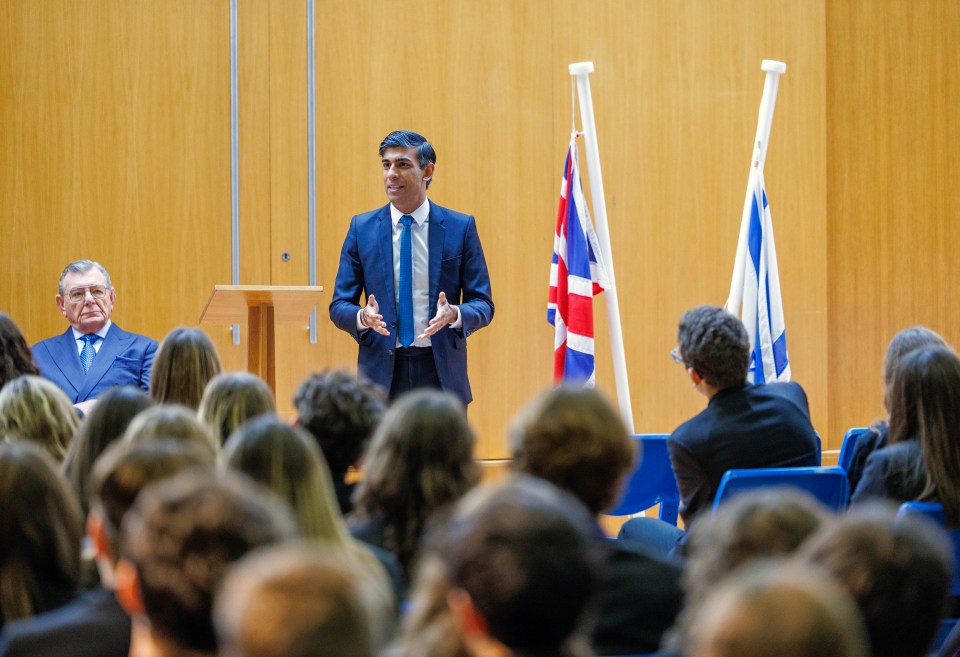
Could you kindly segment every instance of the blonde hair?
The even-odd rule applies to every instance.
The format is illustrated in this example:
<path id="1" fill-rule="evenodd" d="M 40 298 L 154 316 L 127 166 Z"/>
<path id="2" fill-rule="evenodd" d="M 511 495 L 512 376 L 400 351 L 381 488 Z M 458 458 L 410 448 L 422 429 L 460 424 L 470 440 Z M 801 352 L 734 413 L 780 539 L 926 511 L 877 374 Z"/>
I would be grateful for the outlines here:
<path id="1" fill-rule="evenodd" d="M 221 372 L 221 363 L 215 347 L 207 335 L 198 328 L 178 327 L 171 331 L 163 340 L 158 349 L 152 365 L 150 387 L 150 395 L 153 400 L 162 404 L 181 404 L 196 411 L 199 405 L 205 388 L 208 382 Z"/>
<path id="2" fill-rule="evenodd" d="M 198 415 L 200 421 L 207 425 L 222 445 L 237 428 L 250 418 L 266 413 L 275 413 L 277 409 L 273 393 L 265 382 L 255 375 L 244 372 L 219 373 L 206 386 L 199 406 Z"/>
<path id="3" fill-rule="evenodd" d="M 698 609 L 690 642 L 682 653 L 691 657 L 764 657 L 768 655 L 790 655 L 794 657 L 867 657 L 867 643 L 863 622 L 853 601 L 844 590 L 826 574 L 818 569 L 800 564 L 771 561 L 767 563 L 749 566 L 720 583 Z"/>
<path id="4" fill-rule="evenodd" d="M 123 437 L 124 442 L 138 444 L 155 440 L 168 438 L 195 445 L 207 452 L 215 458 L 219 452 L 219 444 L 207 426 L 200 422 L 195 413 L 190 409 L 177 405 L 167 405 L 150 408 L 137 415 L 130 423 Z"/>
<path id="5" fill-rule="evenodd" d="M 64 459 L 73 436 L 79 425 L 79 418 L 67 397 L 60 388 L 46 379 L 33 375 L 25 375 L 8 382 L 0 391 L 0 432 L 13 434 L 36 444 L 42 448 L 59 463 Z"/>

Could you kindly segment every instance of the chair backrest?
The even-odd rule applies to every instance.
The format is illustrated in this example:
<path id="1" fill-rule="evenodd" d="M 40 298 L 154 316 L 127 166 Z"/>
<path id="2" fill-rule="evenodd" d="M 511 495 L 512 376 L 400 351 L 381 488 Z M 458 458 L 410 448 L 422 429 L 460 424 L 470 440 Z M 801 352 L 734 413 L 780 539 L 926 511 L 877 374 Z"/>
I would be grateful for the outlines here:
<path id="1" fill-rule="evenodd" d="M 627 480 L 624 493 L 619 503 L 606 514 L 616 516 L 633 515 L 659 504 L 659 519 L 677 525 L 679 502 L 679 493 L 670 461 L 666 443 L 669 434 L 640 434 L 633 437 L 636 442 L 639 455 L 638 461 Z"/>
<path id="2" fill-rule="evenodd" d="M 928 518 L 941 528 L 945 528 L 945 516 L 942 504 L 937 502 L 928 502 L 910 501 L 900 505 L 897 515 L 897 519 L 913 516 L 923 516 Z M 954 561 L 954 577 L 951 588 L 951 595 L 960 597 L 960 570 L 957 566 L 960 562 L 960 529 L 943 530 L 951 543 Z"/>
<path id="3" fill-rule="evenodd" d="M 728 470 L 721 480 L 714 501 L 714 511 L 724 502 L 734 496 L 743 492 L 765 488 L 789 486 L 806 491 L 830 509 L 840 512 L 846 509 L 849 496 L 849 488 L 846 473 L 842 468 L 835 466 L 797 467 L 741 469 Z"/>
<path id="4" fill-rule="evenodd" d="M 855 427 L 847 430 L 844 436 L 839 456 L 838 465 L 846 471 L 849 471 L 849 466 L 852 460 L 857 444 L 868 427 Z"/>

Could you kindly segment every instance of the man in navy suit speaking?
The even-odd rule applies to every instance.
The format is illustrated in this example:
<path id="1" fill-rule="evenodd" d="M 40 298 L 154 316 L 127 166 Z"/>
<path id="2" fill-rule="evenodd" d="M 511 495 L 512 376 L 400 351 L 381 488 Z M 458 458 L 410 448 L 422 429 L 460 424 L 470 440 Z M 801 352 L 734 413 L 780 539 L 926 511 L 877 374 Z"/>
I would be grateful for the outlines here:
<path id="1" fill-rule="evenodd" d="M 466 406 L 473 399 L 467 373 L 466 337 L 491 322 L 494 312 L 490 281 L 474 217 L 431 204 L 426 193 L 435 170 L 436 153 L 425 137 L 410 131 L 394 131 L 382 141 L 379 151 L 388 205 L 353 217 L 342 248 L 335 288 L 329 310 L 332 322 L 359 342 L 359 373 L 390 391 L 391 399 L 413 388 L 430 387 L 442 389 L 457 395 Z M 359 305 L 364 293 L 367 303 Z"/>
<path id="2" fill-rule="evenodd" d="M 103 392 L 112 386 L 132 385 L 148 391 L 152 363 L 158 344 L 155 340 L 124 331 L 109 320 L 117 297 L 108 272 L 101 264 L 88 260 L 78 260 L 68 265 L 61 274 L 56 299 L 57 306 L 70 325 L 65 333 L 39 342 L 33 348 L 33 357 L 42 375 L 58 385 L 76 406 L 84 410 Z"/>

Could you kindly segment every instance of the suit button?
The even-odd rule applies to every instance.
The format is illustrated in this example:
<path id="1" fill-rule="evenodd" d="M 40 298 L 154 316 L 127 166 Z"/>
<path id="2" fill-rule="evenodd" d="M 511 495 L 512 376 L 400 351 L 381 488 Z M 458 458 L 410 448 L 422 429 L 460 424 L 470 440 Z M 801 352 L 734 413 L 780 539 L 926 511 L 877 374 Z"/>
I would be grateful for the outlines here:
<path id="1" fill-rule="evenodd" d="M 391 328 L 395 328 L 397 327 L 397 323 L 398 322 L 394 321 L 392 322 L 391 323 Z"/>
<path id="2" fill-rule="evenodd" d="M 389 357 L 393 357 L 394 355 L 394 351 L 391 349 L 392 350 L 388 350 L 387 354 Z"/>

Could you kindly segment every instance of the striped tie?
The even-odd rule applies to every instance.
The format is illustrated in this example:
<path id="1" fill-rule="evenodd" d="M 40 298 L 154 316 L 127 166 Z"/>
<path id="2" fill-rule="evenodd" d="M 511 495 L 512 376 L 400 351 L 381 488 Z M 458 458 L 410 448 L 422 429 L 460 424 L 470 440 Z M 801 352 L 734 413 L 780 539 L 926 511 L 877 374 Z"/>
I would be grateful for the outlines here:
<path id="1" fill-rule="evenodd" d="M 81 365 L 85 373 L 88 372 L 89 368 L 96 356 L 96 352 L 94 345 L 100 340 L 100 336 L 95 334 L 89 334 L 83 336 L 84 345 L 80 354 Z"/>

